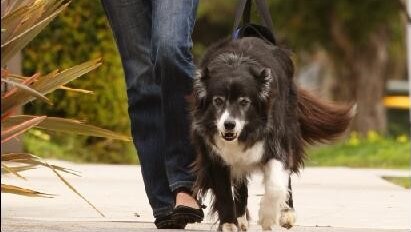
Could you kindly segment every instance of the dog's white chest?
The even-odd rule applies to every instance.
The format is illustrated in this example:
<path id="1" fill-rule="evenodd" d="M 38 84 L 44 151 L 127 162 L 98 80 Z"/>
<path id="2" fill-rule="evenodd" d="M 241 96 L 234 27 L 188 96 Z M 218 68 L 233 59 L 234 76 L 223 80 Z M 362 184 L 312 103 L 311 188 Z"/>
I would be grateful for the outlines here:
<path id="1" fill-rule="evenodd" d="M 251 147 L 247 149 L 244 149 L 244 146 L 240 144 L 236 141 L 230 142 L 224 140 L 220 138 L 216 138 L 215 141 L 216 145 L 214 147 L 215 151 L 227 164 L 231 166 L 232 170 L 237 173 L 232 174 L 245 174 L 251 171 L 252 168 L 259 164 L 264 153 L 264 142 L 260 141 L 256 143 Z"/>

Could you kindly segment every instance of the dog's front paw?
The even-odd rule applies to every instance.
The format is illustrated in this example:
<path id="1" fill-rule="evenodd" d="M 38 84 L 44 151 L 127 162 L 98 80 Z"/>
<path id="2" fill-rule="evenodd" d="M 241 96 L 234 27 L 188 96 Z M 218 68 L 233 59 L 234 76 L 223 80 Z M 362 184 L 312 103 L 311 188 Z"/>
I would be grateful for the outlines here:
<path id="1" fill-rule="evenodd" d="M 238 223 L 238 227 L 240 231 L 247 231 L 249 227 L 249 220 L 248 222 L 247 217 L 245 214 L 242 216 L 237 218 Z"/>
<path id="2" fill-rule="evenodd" d="M 279 221 L 280 226 L 284 227 L 285 228 L 290 229 L 295 224 L 296 220 L 296 213 L 294 209 L 290 208 L 286 208 L 281 210 L 281 215 Z"/>
<path id="3" fill-rule="evenodd" d="M 225 223 L 219 226 L 221 226 L 221 231 L 224 232 L 237 232 L 238 230 L 237 226 L 235 225 L 237 224 L 231 223 Z"/>
<path id="4" fill-rule="evenodd" d="M 262 218 L 259 220 L 259 224 L 261 225 L 263 231 L 271 230 L 273 225 L 275 224 L 275 222 L 273 218 Z"/>

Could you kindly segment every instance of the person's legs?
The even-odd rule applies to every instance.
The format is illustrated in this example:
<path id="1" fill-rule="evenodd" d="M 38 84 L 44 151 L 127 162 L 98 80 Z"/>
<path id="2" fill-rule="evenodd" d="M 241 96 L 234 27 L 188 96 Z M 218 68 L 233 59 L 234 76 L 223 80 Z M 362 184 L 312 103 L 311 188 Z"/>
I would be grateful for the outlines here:
<path id="1" fill-rule="evenodd" d="M 195 177 L 191 171 L 191 165 L 195 158 L 195 153 L 190 141 L 189 131 L 190 125 L 188 99 L 192 91 L 192 83 L 194 71 L 194 66 L 191 52 L 192 44 L 191 36 L 195 21 L 195 17 L 198 1 L 196 0 L 152 0 L 153 4 L 152 45 L 154 57 L 154 68 L 156 76 L 161 80 L 162 108 L 164 124 L 165 152 L 165 161 L 167 174 L 171 191 L 175 191 L 180 188 L 184 188 L 191 190 Z"/>
<path id="2" fill-rule="evenodd" d="M 169 216 L 172 212 L 174 204 L 174 194 L 170 191 L 164 163 L 164 149 L 163 124 L 161 102 L 161 89 L 159 84 L 159 80 L 155 79 L 151 57 L 152 55 L 151 51 L 152 9 L 150 0 L 102 0 L 103 5 L 112 28 L 121 57 L 126 80 L 128 98 L 129 110 L 133 140 L 138 152 L 147 195 L 155 217 Z"/>

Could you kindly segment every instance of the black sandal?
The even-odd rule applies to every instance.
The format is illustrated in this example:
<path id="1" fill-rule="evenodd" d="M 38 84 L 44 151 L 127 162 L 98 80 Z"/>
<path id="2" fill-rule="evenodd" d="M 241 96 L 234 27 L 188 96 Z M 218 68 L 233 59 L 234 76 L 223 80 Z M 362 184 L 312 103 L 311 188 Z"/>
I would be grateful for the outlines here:
<path id="1" fill-rule="evenodd" d="M 175 207 L 172 214 L 174 219 L 179 222 L 183 224 L 199 223 L 200 222 L 204 219 L 204 213 L 202 209 L 206 208 L 205 207 L 205 206 L 201 204 L 201 202 L 197 200 L 197 204 L 198 204 L 200 208 L 198 209 L 183 205 L 179 205 Z M 184 192 L 192 196 L 193 196 L 193 192 L 190 190 L 184 187 L 180 188 L 175 191 L 176 196 L 178 192 Z"/>
<path id="2" fill-rule="evenodd" d="M 204 206 L 201 205 L 201 208 L 197 209 L 190 207 L 182 205 L 177 205 L 174 209 L 172 214 L 174 219 L 180 223 L 185 224 L 197 223 L 201 222 L 204 218 L 204 213 L 202 209 Z"/>
<path id="3" fill-rule="evenodd" d="M 156 219 L 154 222 L 155 226 L 156 224 L 157 229 L 184 229 L 187 223 L 182 223 L 182 221 L 177 220 L 174 218 L 174 214 L 171 214 L 169 215 L 157 218 Z"/>

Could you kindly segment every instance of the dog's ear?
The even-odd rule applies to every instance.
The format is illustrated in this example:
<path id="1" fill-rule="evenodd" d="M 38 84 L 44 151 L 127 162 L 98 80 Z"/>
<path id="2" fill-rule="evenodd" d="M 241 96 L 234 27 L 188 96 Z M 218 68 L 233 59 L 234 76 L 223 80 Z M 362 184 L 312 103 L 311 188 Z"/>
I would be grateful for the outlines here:
<path id="1" fill-rule="evenodd" d="M 193 88 L 194 95 L 198 100 L 203 99 L 205 98 L 207 93 L 204 81 L 207 78 L 208 74 L 208 68 L 203 68 L 205 69 L 198 69 L 196 70 L 194 79 Z"/>
<path id="2" fill-rule="evenodd" d="M 271 84 L 273 80 L 271 69 L 267 68 L 262 68 L 264 69 L 261 69 L 258 75 L 259 81 L 261 81 L 261 86 L 262 86 L 259 94 L 260 98 L 264 99 L 265 100 L 270 96 L 271 88 Z"/>

